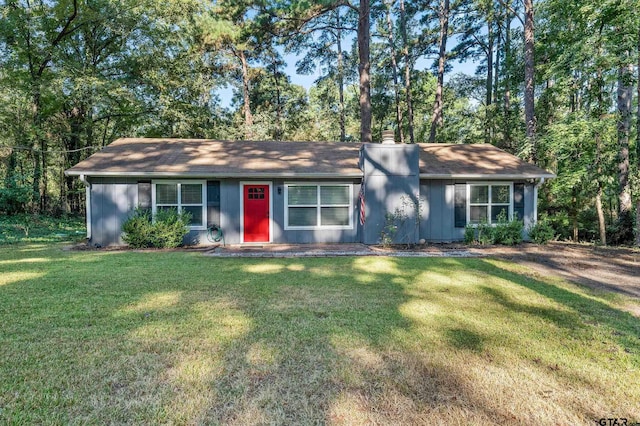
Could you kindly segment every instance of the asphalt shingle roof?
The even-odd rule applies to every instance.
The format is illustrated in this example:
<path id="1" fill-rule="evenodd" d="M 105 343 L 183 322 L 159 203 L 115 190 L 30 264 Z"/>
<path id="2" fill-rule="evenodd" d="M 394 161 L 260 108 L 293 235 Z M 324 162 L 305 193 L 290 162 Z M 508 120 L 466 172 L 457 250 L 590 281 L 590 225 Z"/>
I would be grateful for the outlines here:
<path id="1" fill-rule="evenodd" d="M 358 177 L 363 175 L 358 166 L 360 143 L 245 141 L 228 141 L 192 139 L 121 138 L 66 171 L 67 175 L 108 176 L 174 176 L 197 177 L 265 177 L 286 176 L 317 177 Z M 554 177 L 551 173 L 521 160 L 489 144 L 419 144 L 420 154 L 420 176 L 428 178 L 484 177 L 493 178 L 521 176 L 530 178 L 541 177 Z"/>

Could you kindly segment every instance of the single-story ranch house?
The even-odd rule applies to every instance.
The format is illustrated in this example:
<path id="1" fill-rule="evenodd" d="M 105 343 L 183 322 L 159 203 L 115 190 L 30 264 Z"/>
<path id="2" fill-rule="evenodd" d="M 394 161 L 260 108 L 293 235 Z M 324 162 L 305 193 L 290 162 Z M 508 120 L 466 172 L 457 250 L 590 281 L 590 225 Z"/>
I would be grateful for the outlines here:
<path id="1" fill-rule="evenodd" d="M 500 213 L 523 220 L 526 228 L 537 221 L 537 186 L 552 174 L 488 144 L 394 144 L 392 140 L 381 144 L 306 142 L 238 141 L 126 138 L 117 140 L 65 172 L 68 176 L 78 176 L 86 187 L 87 238 L 90 244 L 98 246 L 122 245 L 122 224 L 137 206 L 156 211 L 169 208 L 190 212 L 192 216 L 190 230 L 184 241 L 190 244 L 208 244 L 208 229 L 214 225 L 223 231 L 226 243 L 379 243 L 384 231 L 397 242 L 416 243 L 423 239 L 428 242 L 449 242 L 463 239 L 465 225 L 483 222 L 495 223 Z"/>

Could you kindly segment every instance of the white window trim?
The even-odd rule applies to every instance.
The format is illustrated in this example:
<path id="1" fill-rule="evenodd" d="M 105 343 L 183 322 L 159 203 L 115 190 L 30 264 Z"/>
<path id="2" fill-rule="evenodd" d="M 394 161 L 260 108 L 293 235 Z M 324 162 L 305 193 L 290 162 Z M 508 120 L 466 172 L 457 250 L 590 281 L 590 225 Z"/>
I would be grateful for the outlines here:
<path id="1" fill-rule="evenodd" d="M 191 230 L 206 230 L 207 218 L 207 201 L 206 197 L 207 193 L 207 185 L 205 180 L 152 180 L 152 214 L 154 218 L 157 212 L 156 195 L 156 184 L 178 184 L 178 211 L 182 211 L 181 194 L 181 190 L 180 186 L 183 184 L 200 184 L 202 189 L 202 225 L 192 226 L 187 227 Z M 185 206 L 197 206 L 197 204 L 185 204 Z"/>
<path id="2" fill-rule="evenodd" d="M 354 210 L 353 187 L 353 183 L 337 182 L 286 182 L 284 185 L 284 230 L 320 230 L 353 229 L 354 225 L 353 214 Z M 289 215 L 288 192 L 290 186 L 317 186 L 317 200 L 315 205 L 297 205 L 292 207 L 311 207 L 316 208 L 317 214 L 317 226 L 289 226 Z M 320 203 L 320 186 L 343 186 L 348 188 L 349 198 L 348 211 L 349 225 L 321 225 L 321 207 L 346 207 L 346 205 L 328 205 Z"/>
<path id="3" fill-rule="evenodd" d="M 274 201 L 273 185 L 273 181 L 241 181 L 239 186 L 240 192 L 240 237 L 243 244 L 261 244 L 265 242 L 247 243 L 245 242 L 244 229 L 244 187 L 248 185 L 268 185 L 269 189 L 269 239 L 266 243 L 273 243 L 273 230 L 274 226 L 273 213 L 273 199 Z"/>
<path id="4" fill-rule="evenodd" d="M 508 219 L 510 221 L 512 220 L 514 212 L 514 191 L 513 182 L 507 181 L 489 181 L 487 182 L 474 182 L 466 184 L 466 223 L 473 226 L 478 226 L 478 223 L 472 223 L 470 218 L 471 204 L 472 206 L 471 197 L 471 186 L 509 186 L 509 196 Z M 496 226 L 496 223 L 491 223 L 491 189 L 488 195 L 488 203 L 486 204 L 488 209 L 488 224 L 492 226 Z"/>

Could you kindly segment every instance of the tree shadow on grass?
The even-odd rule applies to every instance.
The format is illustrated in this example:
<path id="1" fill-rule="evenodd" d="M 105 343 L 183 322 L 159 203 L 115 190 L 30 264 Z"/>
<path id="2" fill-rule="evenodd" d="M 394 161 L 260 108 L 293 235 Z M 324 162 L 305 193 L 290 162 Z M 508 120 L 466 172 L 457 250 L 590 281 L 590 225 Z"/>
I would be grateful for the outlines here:
<path id="1" fill-rule="evenodd" d="M 52 256 L 57 265 L 43 277 L 14 282 L 0 289 L 0 304 L 18 306 L 22 315 L 2 324 L 11 347 L 5 346 L 6 359 L 26 355 L 12 364 L 0 363 L 0 370 L 9 373 L 8 383 L 18 383 L 1 403 L 0 417 L 36 422 L 58 419 L 61 423 L 82 422 L 222 423 L 227 424 L 399 423 L 466 422 L 471 420 L 504 423 L 523 420 L 508 406 L 489 399 L 490 393 L 476 390 L 464 368 L 448 364 L 447 353 L 466 362 L 481 357 L 493 338 L 454 317 L 436 324 L 435 339 L 416 335 L 416 320 L 403 312 L 403 307 L 417 300 L 436 304 L 457 299 L 464 286 L 449 284 L 461 262 L 444 259 L 341 258 L 337 259 L 213 259 L 181 253 L 126 253 Z M 427 292 L 408 288 L 425 271 L 432 271 L 441 284 L 425 283 Z M 489 264 L 481 266 L 492 274 L 521 283 L 525 278 Z M 25 408 L 36 407 L 23 417 Z M 560 320 L 548 312 L 546 318 Z"/>
<path id="2" fill-rule="evenodd" d="M 38 422 L 54 419 L 60 422 L 156 422 L 240 424 L 383 423 L 429 423 L 434 412 L 451 418 L 473 406 L 475 415 L 495 421 L 507 418 L 486 408 L 483 399 L 469 391 L 459 373 L 423 356 L 422 348 L 417 352 L 395 345 L 396 333 L 411 333 L 413 322 L 400 313 L 400 306 L 415 298 L 407 294 L 405 285 L 422 272 L 411 259 L 323 259 L 217 260 L 181 253 L 122 253 L 48 254 L 54 265 L 42 270 L 39 263 L 11 263 L 13 270 L 38 268 L 45 275 L 13 282 L 0 290 L 0 306 L 12 306 L 19 314 L 3 322 L 5 358 L 15 360 L 10 364 L 0 363 L 6 381 L 1 386 L 11 385 L 12 391 L 0 399 L 0 420 Z M 458 326 L 451 333 L 452 345 L 462 350 L 481 350 L 482 338 Z"/>
<path id="3" fill-rule="evenodd" d="M 486 272 L 531 290 L 546 298 L 551 300 L 568 309 L 568 311 L 557 310 L 519 303 L 509 299 L 503 292 L 495 288 L 483 287 L 483 291 L 488 294 L 496 301 L 509 309 L 537 316 L 564 328 L 575 329 L 583 328 L 589 325 L 606 327 L 609 331 L 611 336 L 629 353 L 634 355 L 640 361 L 640 321 L 629 313 L 613 307 L 593 297 L 589 297 L 566 289 L 554 284 L 535 279 L 523 274 L 516 273 L 489 261 L 483 261 Z"/>

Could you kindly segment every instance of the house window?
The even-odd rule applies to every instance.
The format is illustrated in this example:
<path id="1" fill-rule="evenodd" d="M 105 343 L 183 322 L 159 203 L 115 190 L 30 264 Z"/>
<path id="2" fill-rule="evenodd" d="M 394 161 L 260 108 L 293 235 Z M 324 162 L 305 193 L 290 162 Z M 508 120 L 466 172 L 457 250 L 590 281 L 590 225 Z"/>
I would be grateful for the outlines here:
<path id="1" fill-rule="evenodd" d="M 285 188 L 285 229 L 304 229 L 337 228 L 348 229 L 352 228 L 352 185 L 348 184 L 287 184 Z"/>
<path id="2" fill-rule="evenodd" d="M 187 212 L 191 214 L 189 226 L 195 229 L 204 227 L 205 217 L 205 193 L 206 187 L 203 182 L 158 182 L 154 183 L 153 202 L 153 213 L 163 210 L 175 209 L 179 212 Z"/>
<path id="3" fill-rule="evenodd" d="M 499 216 L 503 211 L 509 221 L 512 216 L 512 201 L 513 197 L 511 184 L 470 184 L 468 187 L 469 198 L 468 217 L 468 223 L 476 224 L 485 222 L 490 224 L 497 223 Z"/>

